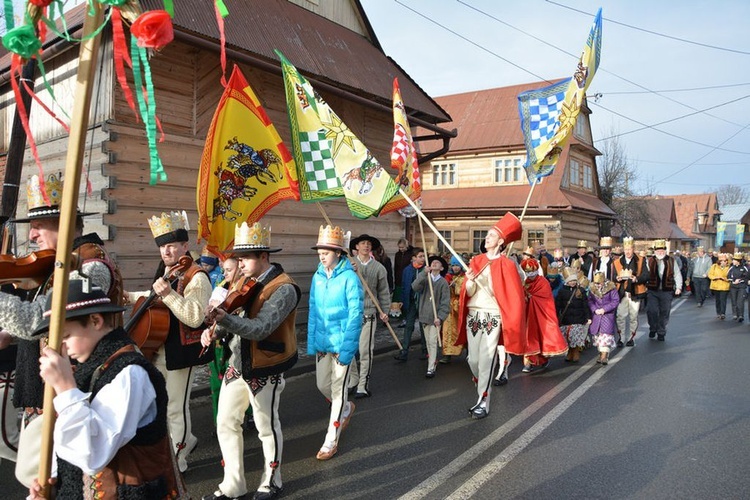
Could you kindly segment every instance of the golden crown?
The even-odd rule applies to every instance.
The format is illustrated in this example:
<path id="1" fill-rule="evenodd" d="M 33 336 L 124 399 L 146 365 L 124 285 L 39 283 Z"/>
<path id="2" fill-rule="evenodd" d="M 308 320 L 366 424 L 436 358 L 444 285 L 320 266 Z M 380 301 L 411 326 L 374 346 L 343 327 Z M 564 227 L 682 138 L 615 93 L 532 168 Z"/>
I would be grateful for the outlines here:
<path id="1" fill-rule="evenodd" d="M 634 238 L 630 237 L 626 237 L 624 238 L 623 239 L 623 248 L 633 248 L 634 244 Z"/>
<path id="2" fill-rule="evenodd" d="M 319 247 L 328 248 L 333 248 L 347 252 L 352 233 L 348 230 L 345 234 L 339 226 L 332 227 L 331 225 L 322 226 L 322 224 L 319 229 L 318 241 L 315 248 Z"/>
<path id="3" fill-rule="evenodd" d="M 241 225 L 237 225 L 235 229 L 234 250 L 251 249 L 269 249 L 271 240 L 271 226 L 266 227 L 257 222 L 249 226 L 246 221 Z"/>
<path id="4" fill-rule="evenodd" d="M 154 238 L 182 229 L 189 231 L 189 224 L 186 212 L 184 210 L 180 212 L 174 211 L 168 213 L 162 212 L 161 217 L 152 216 L 148 221 L 152 234 Z"/>
<path id="5" fill-rule="evenodd" d="M 576 268 L 570 267 L 565 267 L 562 271 L 563 280 L 567 282 L 568 281 L 577 280 L 578 278 L 578 271 Z"/>
<path id="6" fill-rule="evenodd" d="M 48 215 L 54 215 L 59 214 L 59 207 L 61 202 L 63 190 L 63 186 L 61 174 L 51 174 L 42 183 L 38 175 L 34 175 L 27 181 L 27 194 L 28 212 L 34 212 L 35 215 L 41 215 L 46 210 Z M 42 190 L 43 186 L 49 200 L 49 205 L 45 200 Z"/>
<path id="7" fill-rule="evenodd" d="M 531 246 L 527 246 L 525 250 L 524 249 L 523 254 L 530 256 L 534 256 L 535 255 L 534 248 Z"/>
<path id="8" fill-rule="evenodd" d="M 599 243 L 600 248 L 611 248 L 612 246 L 613 241 L 611 237 L 602 237 L 600 240 L 600 245 Z"/>
<path id="9" fill-rule="evenodd" d="M 585 248 L 588 246 L 586 240 L 579 240 L 577 244 L 577 248 Z"/>
<path id="10" fill-rule="evenodd" d="M 632 277 L 633 275 L 632 270 L 628 269 L 623 269 L 618 273 L 618 277 L 621 278 L 626 278 L 628 279 Z"/>
<path id="11" fill-rule="evenodd" d="M 666 249 L 667 247 L 666 240 L 662 239 L 658 239 L 653 242 L 653 248 L 656 249 Z"/>
<path id="12" fill-rule="evenodd" d="M 602 284 L 606 281 L 606 277 L 604 273 L 600 272 L 596 272 L 593 277 L 593 283 L 598 284 Z"/>

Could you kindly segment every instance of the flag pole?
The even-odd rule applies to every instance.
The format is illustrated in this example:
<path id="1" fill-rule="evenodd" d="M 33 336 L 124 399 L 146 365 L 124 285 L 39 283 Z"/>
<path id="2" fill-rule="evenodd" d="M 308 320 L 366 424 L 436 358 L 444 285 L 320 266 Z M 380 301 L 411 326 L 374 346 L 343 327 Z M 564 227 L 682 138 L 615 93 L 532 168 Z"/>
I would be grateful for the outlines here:
<path id="1" fill-rule="evenodd" d="M 367 284 L 358 266 L 355 266 L 355 270 L 365 291 L 375 306 L 380 316 L 385 315 L 377 299 Z M 390 322 L 383 322 L 386 326 L 400 350 L 403 349 L 401 344 L 390 324 Z M 334 227 L 320 202 L 315 202 L 326 222 L 329 226 Z"/>
<path id="2" fill-rule="evenodd" d="M 526 200 L 523 208 L 519 218 L 519 222 L 522 222 L 530 202 L 533 193 L 535 188 L 538 183 L 539 178 L 536 176 L 530 188 L 529 193 Z M 508 246 L 506 250 L 507 253 L 509 256 L 515 242 L 511 242 Z"/>
<path id="3" fill-rule="evenodd" d="M 81 174 L 81 167 L 85 151 L 86 132 L 88 124 L 93 81 L 96 69 L 95 63 L 100 43 L 101 33 L 92 35 L 103 20 L 103 6 L 98 2 L 93 2 L 90 7 L 92 14 L 85 17 L 80 50 L 75 92 L 72 112 L 62 198 L 61 202 L 53 288 L 48 346 L 58 352 L 60 351 L 65 314 L 69 281 L 70 262 L 77 215 L 77 204 Z M 42 495 L 46 498 L 50 497 L 50 488 L 48 482 L 51 472 L 51 463 L 53 447 L 53 433 L 55 418 L 53 400 L 55 393 L 52 385 L 45 384 L 38 482 L 42 489 Z"/>
<path id="4" fill-rule="evenodd" d="M 430 295 L 433 314 L 433 318 L 437 320 L 437 312 L 436 308 L 434 290 L 431 275 L 431 270 L 426 270 L 428 275 L 427 279 Z M 423 228 L 422 219 L 418 218 L 423 251 L 426 252 L 426 245 Z M 438 332 L 438 344 L 442 349 L 442 344 L 440 332 Z"/>

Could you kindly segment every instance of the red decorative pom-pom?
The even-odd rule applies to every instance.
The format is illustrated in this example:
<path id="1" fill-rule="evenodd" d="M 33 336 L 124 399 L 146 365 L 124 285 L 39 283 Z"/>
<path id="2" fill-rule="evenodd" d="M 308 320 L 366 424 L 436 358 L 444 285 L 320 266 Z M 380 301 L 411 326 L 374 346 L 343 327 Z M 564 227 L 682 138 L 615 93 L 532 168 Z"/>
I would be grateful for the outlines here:
<path id="1" fill-rule="evenodd" d="M 139 48 L 140 47 L 150 48 L 158 50 L 165 46 L 173 40 L 174 34 L 171 17 L 165 10 L 153 10 L 145 12 L 138 17 L 131 27 L 131 34 L 136 37 Z"/>
<path id="2" fill-rule="evenodd" d="M 339 428 L 340 424 L 340 422 L 335 420 L 333 424 L 335 428 Z"/>

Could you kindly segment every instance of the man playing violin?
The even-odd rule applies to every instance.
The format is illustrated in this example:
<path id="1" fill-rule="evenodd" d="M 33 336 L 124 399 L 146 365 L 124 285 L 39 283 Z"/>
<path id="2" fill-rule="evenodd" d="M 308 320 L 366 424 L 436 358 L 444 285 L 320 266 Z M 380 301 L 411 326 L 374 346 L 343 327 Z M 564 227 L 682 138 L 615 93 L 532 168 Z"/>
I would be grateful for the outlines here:
<path id="1" fill-rule="evenodd" d="M 189 254 L 188 222 L 186 213 L 174 211 L 150 218 L 148 222 L 161 256 L 161 260 L 152 285 L 152 290 L 127 293 L 128 300 L 133 303 L 139 298 L 153 294 L 160 300 L 153 302 L 150 308 L 164 317 L 161 331 L 149 331 L 148 336 L 160 336 L 164 341 L 153 356 L 152 361 L 166 379 L 168 398 L 167 412 L 169 428 L 180 472 L 187 471 L 187 457 L 197 444 L 197 438 L 193 435 L 189 403 L 196 367 L 210 361 L 214 351 L 202 353 L 200 341 L 205 310 L 210 298 L 212 290 L 208 274 L 190 258 L 184 268 L 180 265 L 180 259 Z M 146 327 L 145 323 L 133 328 Z M 128 333 L 133 336 L 132 328 Z"/>
<path id="2" fill-rule="evenodd" d="M 223 480 L 213 494 L 204 496 L 203 500 L 221 500 L 243 498 L 247 492 L 244 467 L 244 447 L 242 426 L 246 408 L 251 405 L 264 456 L 264 468 L 260 484 L 253 496 L 257 500 L 274 499 L 281 493 L 282 485 L 280 466 L 282 457 L 283 439 L 278 412 L 280 396 L 285 386 L 284 372 L 293 366 L 297 360 L 295 323 L 297 306 L 301 296 L 299 288 L 279 264 L 270 262 L 270 254 L 281 250 L 270 248 L 270 229 L 256 223 L 251 227 L 244 223 L 236 228 L 233 252 L 239 259 L 240 270 L 246 281 L 240 292 L 230 293 L 223 304 L 209 312 L 209 318 L 216 321 L 216 330 L 205 329 L 201 341 L 204 346 L 209 346 L 216 337 L 227 337 L 231 354 L 219 397 L 217 421 L 217 433 L 224 466 Z"/>
<path id="3" fill-rule="evenodd" d="M 24 409 L 21 438 L 19 443 L 16 476 L 21 483 L 28 487 L 38 471 L 39 448 L 41 439 L 41 419 L 37 419 L 43 405 L 43 383 L 39 375 L 38 362 L 40 354 L 40 339 L 31 335 L 41 323 L 47 293 L 51 293 L 54 259 L 50 259 L 48 267 L 33 270 L 42 273 L 38 280 L 43 285 L 27 294 L 27 301 L 14 295 L 0 292 L 0 325 L 18 340 L 17 366 L 13 401 L 15 406 Z M 76 230 L 72 248 L 78 262 L 77 268 L 70 272 L 70 279 L 89 279 L 92 285 L 100 287 L 115 304 L 123 304 L 122 279 L 118 267 L 103 247 L 103 242 L 96 233 L 83 234 L 83 217 L 91 214 L 78 212 L 76 219 Z M 42 185 L 38 176 L 32 176 L 27 183 L 28 217 L 12 220 L 17 223 L 26 222 L 30 223 L 29 240 L 41 250 L 57 250 L 60 205 L 63 189 L 61 177 L 51 174 L 43 183 L 49 202 L 45 200 L 41 189 Z"/>

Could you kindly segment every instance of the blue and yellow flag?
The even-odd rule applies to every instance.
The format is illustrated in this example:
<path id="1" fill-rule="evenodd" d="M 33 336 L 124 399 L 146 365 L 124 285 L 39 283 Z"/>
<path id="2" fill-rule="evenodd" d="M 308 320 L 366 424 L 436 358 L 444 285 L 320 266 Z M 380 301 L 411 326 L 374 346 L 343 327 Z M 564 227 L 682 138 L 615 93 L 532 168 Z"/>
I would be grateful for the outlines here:
<path id="1" fill-rule="evenodd" d="M 736 224 L 735 239 L 735 246 L 738 248 L 743 245 L 744 241 L 744 237 L 745 225 L 743 224 Z"/>
<path id="2" fill-rule="evenodd" d="M 230 250 L 233 245 L 235 225 L 247 221 L 250 225 L 257 221 L 270 209 L 284 199 L 299 199 L 296 172 L 291 154 L 283 142 L 252 89 L 236 65 L 214 114 L 203 151 L 197 185 L 197 201 L 199 236 L 207 241 L 207 247 L 215 253 L 221 253 Z"/>
<path id="3" fill-rule="evenodd" d="M 521 93 L 518 97 L 521 123 L 527 154 L 526 171 L 530 184 L 541 178 L 551 174 L 564 147 L 573 131 L 586 92 L 598 68 L 600 57 L 602 31 L 601 7 L 597 14 L 576 69 L 572 77 L 561 81 L 550 86 Z"/>
<path id="4" fill-rule="evenodd" d="M 355 216 L 363 219 L 377 214 L 399 189 L 393 180 L 372 154 L 288 60 L 277 50 L 282 66 L 290 124 L 293 156 L 297 165 L 301 200 L 305 202 L 312 202 L 345 196 L 350 212 Z"/>
<path id="5" fill-rule="evenodd" d="M 725 237 L 727 222 L 723 221 L 717 222 L 715 242 L 717 247 L 723 246 Z"/>

